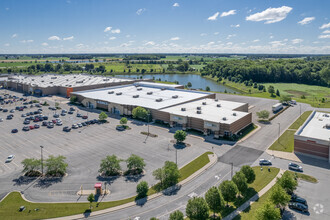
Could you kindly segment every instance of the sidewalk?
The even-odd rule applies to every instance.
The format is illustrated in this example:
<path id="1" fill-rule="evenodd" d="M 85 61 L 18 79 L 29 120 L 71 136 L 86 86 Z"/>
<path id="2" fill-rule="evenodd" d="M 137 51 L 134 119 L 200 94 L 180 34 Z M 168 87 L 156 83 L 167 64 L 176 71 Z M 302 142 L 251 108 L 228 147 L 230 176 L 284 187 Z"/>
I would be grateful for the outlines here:
<path id="1" fill-rule="evenodd" d="M 234 218 L 240 213 L 250 206 L 251 205 L 256 201 L 269 190 L 275 185 L 277 178 L 282 176 L 282 174 L 286 171 L 281 169 L 275 178 L 266 186 L 251 198 L 238 208 L 230 214 L 226 216 L 223 220 L 230 220 Z"/>
<path id="2" fill-rule="evenodd" d="M 298 162 L 303 162 L 292 152 L 293 153 L 280 151 L 271 150 L 267 149 L 266 152 L 267 153 L 270 155 L 275 157 L 284 159 L 293 161 Z"/>
<path id="3" fill-rule="evenodd" d="M 178 185 L 180 187 L 183 185 L 189 182 L 196 177 L 200 175 L 205 171 L 214 165 L 217 161 L 217 155 L 215 154 L 211 154 L 213 155 L 208 155 L 210 160 L 210 162 L 190 176 L 184 180 L 180 182 L 174 187 L 169 187 L 175 190 L 176 190 Z M 137 205 L 136 204 L 136 202 L 130 202 L 128 203 L 110 208 L 89 213 L 89 217 L 107 213 L 123 209 Z M 85 217 L 84 213 L 70 216 L 55 218 L 54 219 L 68 220 L 85 218 Z M 172 189 L 167 189 L 162 192 L 153 194 L 147 198 L 147 202 L 153 199 L 161 196 L 169 190 L 171 190 Z"/>

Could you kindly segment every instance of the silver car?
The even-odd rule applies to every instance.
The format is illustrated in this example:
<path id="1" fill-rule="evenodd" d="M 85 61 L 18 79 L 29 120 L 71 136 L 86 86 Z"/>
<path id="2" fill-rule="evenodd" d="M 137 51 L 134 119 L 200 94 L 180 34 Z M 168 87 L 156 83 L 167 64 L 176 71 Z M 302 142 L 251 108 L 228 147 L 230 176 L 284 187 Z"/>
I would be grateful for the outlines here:
<path id="1" fill-rule="evenodd" d="M 303 172 L 303 168 L 297 164 L 293 163 L 289 163 L 288 167 L 289 169 L 301 172 Z"/>
<path id="2" fill-rule="evenodd" d="M 15 157 L 15 155 L 9 155 L 6 160 L 5 162 L 8 163 L 12 161 Z"/>
<path id="3" fill-rule="evenodd" d="M 260 166 L 265 165 L 272 165 L 272 162 L 269 160 L 264 159 L 260 159 L 259 161 L 259 165 L 262 165 Z"/>

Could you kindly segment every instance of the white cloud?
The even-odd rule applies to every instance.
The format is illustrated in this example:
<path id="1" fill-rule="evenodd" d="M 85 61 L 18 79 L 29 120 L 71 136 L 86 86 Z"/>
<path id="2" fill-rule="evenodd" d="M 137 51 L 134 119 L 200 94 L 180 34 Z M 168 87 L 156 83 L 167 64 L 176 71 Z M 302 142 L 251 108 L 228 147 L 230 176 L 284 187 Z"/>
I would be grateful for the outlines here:
<path id="1" fill-rule="evenodd" d="M 74 38 L 74 36 L 69 36 L 71 37 L 63 38 L 64 41 L 69 40 L 73 40 Z"/>
<path id="2" fill-rule="evenodd" d="M 127 38 L 130 38 L 132 36 L 130 35 L 126 35 Z"/>
<path id="3" fill-rule="evenodd" d="M 288 13 L 292 10 L 292 8 L 287 6 L 281 6 L 283 7 L 275 8 L 269 8 L 261 12 L 256 13 L 246 17 L 246 20 L 249 21 L 265 21 L 265 24 L 275 23 L 283 20 L 287 17 Z"/>
<path id="4" fill-rule="evenodd" d="M 119 29 L 115 29 L 110 31 L 112 32 L 110 33 L 118 34 L 122 31 Z"/>
<path id="5" fill-rule="evenodd" d="M 129 42 L 121 44 L 120 47 L 127 47 L 131 46 L 134 42 L 135 41 L 129 41 Z"/>
<path id="6" fill-rule="evenodd" d="M 206 20 L 211 20 L 212 21 L 217 20 L 217 16 L 218 17 L 220 13 L 218 12 L 215 13 L 215 14 L 207 18 L 209 19 Z"/>
<path id="7" fill-rule="evenodd" d="M 298 44 L 303 42 L 303 39 L 296 38 L 298 39 L 294 39 L 290 42 L 292 42 L 292 44 Z"/>
<path id="8" fill-rule="evenodd" d="M 76 47 L 81 48 L 85 45 L 81 43 L 79 44 L 77 44 Z"/>
<path id="9" fill-rule="evenodd" d="M 49 40 L 62 40 L 57 36 L 52 36 L 47 39 Z"/>
<path id="10" fill-rule="evenodd" d="M 44 46 L 48 46 L 48 43 L 45 42 L 40 45 Z"/>
<path id="11" fill-rule="evenodd" d="M 179 7 L 180 6 L 179 3 L 175 3 L 174 2 L 173 7 Z"/>
<path id="12" fill-rule="evenodd" d="M 237 25 L 230 25 L 230 27 L 237 28 L 241 27 L 240 26 L 240 24 L 235 24 Z"/>
<path id="13" fill-rule="evenodd" d="M 218 35 L 219 33 L 220 32 L 215 32 L 214 35 Z"/>
<path id="14" fill-rule="evenodd" d="M 10 45 L 11 44 L 8 43 L 4 44 L 4 46 L 9 47 Z"/>
<path id="15" fill-rule="evenodd" d="M 31 43 L 35 40 L 23 40 L 21 41 L 19 42 L 21 43 Z"/>
<path id="16" fill-rule="evenodd" d="M 178 37 L 173 37 L 169 40 L 174 41 L 180 40 L 180 38 Z"/>
<path id="17" fill-rule="evenodd" d="M 147 46 L 151 46 L 155 45 L 155 42 L 151 41 L 146 42 L 144 45 Z"/>
<path id="18" fill-rule="evenodd" d="M 271 35 L 269 38 L 272 39 L 275 37 Z"/>
<path id="19" fill-rule="evenodd" d="M 4 9 L 7 11 L 9 11 L 11 9 L 7 7 L 7 8 Z"/>
<path id="20" fill-rule="evenodd" d="M 328 24 L 324 24 L 319 28 L 322 29 L 330 28 L 330 21 Z"/>
<path id="21" fill-rule="evenodd" d="M 207 43 L 208 46 L 214 45 L 216 43 L 212 41 L 212 42 Z"/>
<path id="22" fill-rule="evenodd" d="M 255 43 L 261 41 L 258 39 L 256 39 L 251 42 Z"/>
<path id="23" fill-rule="evenodd" d="M 236 14 L 236 10 L 230 10 L 227 12 L 223 12 L 220 17 L 223 17 L 231 15 L 235 15 Z"/>
<path id="24" fill-rule="evenodd" d="M 233 43 L 232 42 L 228 42 L 228 43 L 225 44 L 229 46 L 233 45 Z"/>
<path id="25" fill-rule="evenodd" d="M 326 30 L 321 33 L 325 34 L 330 34 L 330 30 Z"/>
<path id="26" fill-rule="evenodd" d="M 283 46 L 287 43 L 283 43 L 282 41 L 271 41 L 273 42 L 268 42 L 273 46 L 271 47 L 276 47 Z"/>
<path id="27" fill-rule="evenodd" d="M 111 30 L 113 28 L 111 27 L 106 27 L 104 30 L 104 32 L 107 32 Z"/>
<path id="28" fill-rule="evenodd" d="M 286 42 L 288 41 L 288 40 L 287 38 L 282 41 Z"/>
<path id="29" fill-rule="evenodd" d="M 208 35 L 205 33 L 202 33 L 199 35 L 203 37 L 206 36 Z"/>
<path id="30" fill-rule="evenodd" d="M 19 36 L 15 33 L 15 34 L 12 35 L 11 38 L 15 38 Z"/>
<path id="31" fill-rule="evenodd" d="M 320 39 L 329 39 L 330 37 L 330 35 L 321 35 L 317 37 Z"/>
<path id="32" fill-rule="evenodd" d="M 315 17 L 307 17 L 302 20 L 298 22 L 298 24 L 303 25 L 305 25 L 311 23 L 314 19 L 315 21 Z"/>
<path id="33" fill-rule="evenodd" d="M 140 8 L 142 9 L 138 9 L 136 12 L 137 15 L 140 15 L 146 11 L 146 9 L 144 8 Z"/>
<path id="34" fill-rule="evenodd" d="M 114 37 L 110 37 L 109 40 L 115 40 L 117 38 L 113 36 Z"/>
<path id="35" fill-rule="evenodd" d="M 231 34 L 227 36 L 227 39 L 229 39 L 236 36 L 236 34 Z"/>

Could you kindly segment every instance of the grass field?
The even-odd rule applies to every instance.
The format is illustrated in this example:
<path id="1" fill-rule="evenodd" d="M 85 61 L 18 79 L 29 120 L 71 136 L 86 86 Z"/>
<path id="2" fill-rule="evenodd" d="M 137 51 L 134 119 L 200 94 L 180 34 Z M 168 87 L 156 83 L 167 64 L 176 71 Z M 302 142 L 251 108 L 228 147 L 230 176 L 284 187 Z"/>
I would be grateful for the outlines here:
<path id="1" fill-rule="evenodd" d="M 153 71 L 152 73 L 162 73 L 163 69 L 162 65 L 158 64 L 130 64 L 131 68 L 127 68 L 129 67 L 124 63 L 118 62 L 107 62 L 105 63 L 94 63 L 95 68 L 96 68 L 101 65 L 103 65 L 106 67 L 106 71 L 109 72 L 112 70 L 116 73 L 123 73 L 125 70 L 125 73 L 129 73 L 129 69 L 131 69 L 131 73 L 136 73 L 136 69 L 140 69 L 140 72 L 138 73 L 141 73 L 141 69 L 145 69 L 149 74 L 151 69 L 153 69 Z M 86 65 L 84 64 L 78 64 L 81 65 Z"/>
<path id="2" fill-rule="evenodd" d="M 306 111 L 293 123 L 291 125 L 288 130 L 285 131 L 279 138 L 279 139 L 272 144 L 269 149 L 272 150 L 288 152 L 293 152 L 294 148 L 294 134 L 298 128 L 302 125 L 311 113 L 311 111 Z"/>
<path id="3" fill-rule="evenodd" d="M 289 172 L 295 175 L 298 179 L 313 183 L 317 183 L 318 181 L 315 177 L 305 174 L 291 171 L 287 171 L 285 172 Z"/>
<path id="4" fill-rule="evenodd" d="M 28 62 L 0 62 L 0 68 L 11 67 L 26 67 L 34 64 L 34 62 L 30 61 Z"/>
<path id="5" fill-rule="evenodd" d="M 33 219 L 40 219 L 60 217 L 84 213 L 89 213 L 89 203 L 31 203 L 24 200 L 18 192 L 11 192 L 0 204 L 0 219 L 22 219 L 26 220 Z M 208 154 L 212 154 L 212 152 L 206 152 L 180 169 L 181 177 L 179 181 L 181 181 L 187 178 L 195 172 L 204 166 L 209 162 Z M 136 196 L 117 201 L 93 203 L 92 212 L 96 211 L 117 206 L 131 202 L 135 202 L 135 197 Z M 156 189 L 150 188 L 148 194 L 149 195 L 156 193 Z M 20 213 L 18 210 L 20 206 L 25 206 L 26 210 Z M 36 208 L 39 211 L 35 211 Z"/>

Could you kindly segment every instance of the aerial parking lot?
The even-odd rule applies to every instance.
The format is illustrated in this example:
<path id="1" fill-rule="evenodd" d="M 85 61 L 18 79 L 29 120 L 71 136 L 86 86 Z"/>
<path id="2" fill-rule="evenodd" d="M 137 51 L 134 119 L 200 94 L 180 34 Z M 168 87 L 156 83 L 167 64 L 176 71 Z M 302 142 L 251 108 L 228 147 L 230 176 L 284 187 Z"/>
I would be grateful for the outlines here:
<path id="1" fill-rule="evenodd" d="M 116 200 L 135 195 L 137 182 L 144 179 L 151 185 L 157 183 L 152 175 L 152 171 L 162 166 L 166 160 L 176 161 L 176 153 L 179 168 L 183 166 L 205 152 L 214 149 L 216 153 L 220 155 L 230 149 L 230 145 L 215 145 L 193 136 L 188 136 L 186 142 L 192 146 L 182 149 L 175 149 L 172 144 L 173 134 L 164 128 L 150 125 L 150 132 L 159 136 L 154 138 L 140 134 L 141 131 L 147 131 L 147 124 L 130 120 L 128 124 L 131 129 L 123 131 L 115 130 L 120 120 L 116 118 L 108 118 L 108 123 L 92 123 L 91 120 L 98 121 L 99 110 L 90 111 L 81 107 L 69 105 L 67 99 L 51 97 L 25 97 L 26 101 L 37 100 L 41 103 L 47 101 L 51 106 L 36 106 L 36 103 L 29 104 L 22 111 L 16 110 L 12 113 L 0 111 L 0 117 L 4 119 L 0 124 L 1 133 L 0 158 L 0 189 L 1 193 L 16 190 L 24 191 L 25 196 L 33 201 L 76 201 L 78 197 L 76 194 L 81 188 L 93 190 L 95 182 L 107 182 L 111 193 L 105 200 Z M 43 146 L 43 157 L 62 155 L 66 157 L 66 161 L 69 165 L 66 178 L 43 181 L 33 181 L 19 176 L 23 175 L 21 161 L 27 158 L 41 158 L 41 146 Z M 145 175 L 136 177 L 102 178 L 97 177 L 101 160 L 106 156 L 116 154 L 121 159 L 127 159 L 132 153 L 144 158 L 146 164 Z M 1 105 L 2 109 L 16 109 L 16 106 L 24 106 L 22 100 L 14 103 Z M 56 111 L 51 109 L 55 104 L 55 100 L 61 100 L 59 107 Z M 1 91 L 23 98 L 22 94 L 5 90 Z M 14 159 L 9 163 L 4 162 L 9 155 L 15 155 Z M 127 165 L 123 161 L 120 165 L 124 171 Z M 31 117 L 29 124 L 24 124 L 27 117 Z M 12 119 L 6 120 L 8 114 L 13 114 Z M 63 131 L 64 127 L 73 128 L 67 132 Z M 31 112 L 34 114 L 23 117 L 21 116 Z M 75 111 L 69 115 L 70 109 Z M 67 113 L 61 115 L 63 109 Z M 14 128 L 17 132 L 11 133 Z M 74 129 L 72 125 L 79 126 Z M 25 132 L 24 126 L 28 126 Z M 49 126 L 50 122 L 54 126 Z"/>

